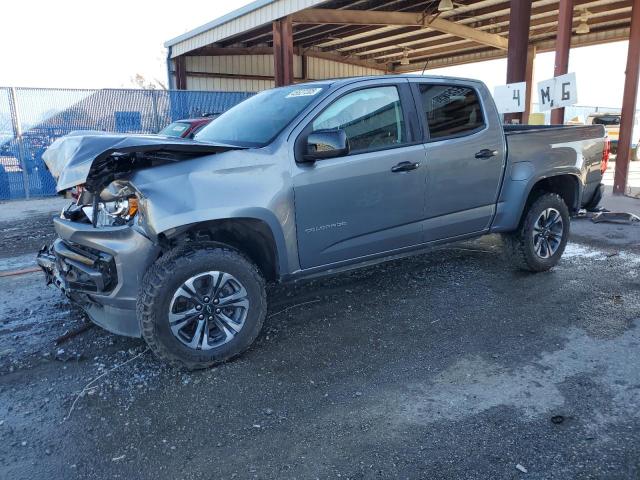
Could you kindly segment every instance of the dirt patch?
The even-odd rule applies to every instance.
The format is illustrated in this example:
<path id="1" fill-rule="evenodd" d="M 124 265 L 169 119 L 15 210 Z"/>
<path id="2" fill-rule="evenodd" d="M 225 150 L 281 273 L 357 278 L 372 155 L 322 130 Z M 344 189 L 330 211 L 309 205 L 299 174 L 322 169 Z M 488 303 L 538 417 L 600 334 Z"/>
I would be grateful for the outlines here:
<path id="1" fill-rule="evenodd" d="M 2 247 L 0 250 L 0 258 L 9 258 L 28 253 L 37 252 L 44 244 L 52 241 L 55 237 L 55 233 L 52 222 L 53 214 L 35 214 L 26 219 L 0 222 L 0 244 Z"/>

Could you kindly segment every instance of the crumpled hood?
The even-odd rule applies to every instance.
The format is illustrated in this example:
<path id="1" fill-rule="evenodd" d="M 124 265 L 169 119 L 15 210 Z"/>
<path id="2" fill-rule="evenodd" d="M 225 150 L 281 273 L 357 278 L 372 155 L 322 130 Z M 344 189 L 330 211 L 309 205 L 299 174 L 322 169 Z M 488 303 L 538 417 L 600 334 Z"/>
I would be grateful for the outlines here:
<path id="1" fill-rule="evenodd" d="M 52 175 L 57 181 L 57 192 L 85 183 L 90 175 L 92 166 L 98 162 L 103 163 L 122 161 L 120 155 L 130 153 L 151 154 L 155 153 L 161 154 L 170 159 L 174 154 L 176 162 L 186 156 L 191 158 L 243 148 L 229 145 L 204 143 L 182 139 L 151 135 L 134 135 L 120 134 L 92 131 L 75 131 L 54 141 L 45 152 L 42 157 Z"/>

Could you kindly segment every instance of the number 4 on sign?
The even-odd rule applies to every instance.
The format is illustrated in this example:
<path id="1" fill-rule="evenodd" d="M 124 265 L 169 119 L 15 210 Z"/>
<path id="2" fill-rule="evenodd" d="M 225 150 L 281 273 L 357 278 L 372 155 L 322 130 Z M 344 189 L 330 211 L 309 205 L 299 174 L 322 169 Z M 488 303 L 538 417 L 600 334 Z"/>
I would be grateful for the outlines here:
<path id="1" fill-rule="evenodd" d="M 494 92 L 494 99 L 499 112 L 500 113 L 509 113 L 524 112 L 526 108 L 525 102 L 526 90 L 526 82 L 519 82 L 495 87 Z"/>
<path id="2" fill-rule="evenodd" d="M 520 94 L 520 90 L 518 89 L 514 89 L 513 92 L 513 100 L 517 106 L 518 107 L 520 107 L 521 103 Z"/>

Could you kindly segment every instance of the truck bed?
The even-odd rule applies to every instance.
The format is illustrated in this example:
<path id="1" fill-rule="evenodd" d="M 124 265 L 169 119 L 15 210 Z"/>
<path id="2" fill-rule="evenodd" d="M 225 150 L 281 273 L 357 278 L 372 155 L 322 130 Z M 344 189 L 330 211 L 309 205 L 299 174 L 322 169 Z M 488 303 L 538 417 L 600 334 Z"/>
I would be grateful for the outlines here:
<path id="1" fill-rule="evenodd" d="M 509 163 L 513 169 L 516 164 L 523 162 L 530 162 L 534 169 L 540 177 L 552 176 L 557 169 L 572 166 L 573 174 L 580 178 L 584 186 L 581 195 L 581 206 L 588 204 L 595 194 L 602 180 L 601 167 L 606 133 L 603 125 L 550 125 L 504 125 Z"/>
<path id="2" fill-rule="evenodd" d="M 549 131 L 561 131 L 573 134 L 573 133 L 580 132 L 580 136 L 595 137 L 602 137 L 606 132 L 602 126 L 603 125 L 521 125 L 505 124 L 503 127 L 505 135 L 524 133 L 528 133 L 536 131 L 544 131 L 545 133 L 549 133 Z"/>

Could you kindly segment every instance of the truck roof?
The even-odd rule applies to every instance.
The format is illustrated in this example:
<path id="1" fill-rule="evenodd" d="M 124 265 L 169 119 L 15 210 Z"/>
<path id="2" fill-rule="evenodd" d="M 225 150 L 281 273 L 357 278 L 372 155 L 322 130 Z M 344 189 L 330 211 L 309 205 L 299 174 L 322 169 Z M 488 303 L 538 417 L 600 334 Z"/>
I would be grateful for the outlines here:
<path id="1" fill-rule="evenodd" d="M 328 84 L 335 85 L 347 84 L 361 81 L 394 78 L 422 78 L 426 80 L 439 80 L 462 81 L 466 81 L 474 83 L 483 83 L 476 79 L 449 76 L 433 75 L 403 74 L 396 74 L 394 75 L 383 75 L 385 76 L 378 75 L 364 76 L 346 77 L 322 80 L 300 83 L 295 85 L 301 86 L 326 85 Z"/>

